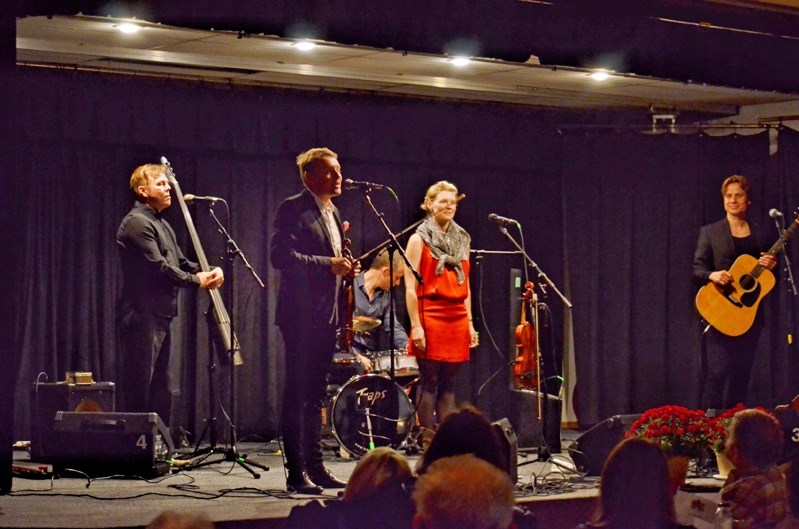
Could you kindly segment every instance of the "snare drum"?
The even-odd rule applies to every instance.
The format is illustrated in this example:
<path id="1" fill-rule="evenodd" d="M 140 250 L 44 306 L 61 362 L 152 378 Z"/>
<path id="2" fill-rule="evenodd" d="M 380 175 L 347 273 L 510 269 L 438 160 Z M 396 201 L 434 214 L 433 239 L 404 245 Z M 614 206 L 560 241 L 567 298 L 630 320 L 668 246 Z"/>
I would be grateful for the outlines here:
<path id="1" fill-rule="evenodd" d="M 334 398 L 331 410 L 333 433 L 340 445 L 354 455 L 363 456 L 372 448 L 379 446 L 388 446 L 397 449 L 406 441 L 414 424 L 414 412 L 410 400 L 401 386 L 390 380 L 385 374 L 368 374 L 353 377 L 338 390 Z"/>
<path id="2" fill-rule="evenodd" d="M 415 378 L 419 376 L 419 367 L 415 356 L 411 356 L 405 350 L 395 350 L 394 359 L 395 377 L 404 379 L 411 378 Z M 391 365 L 391 357 L 390 350 L 385 351 L 378 351 L 369 353 L 369 357 L 375 372 L 389 373 Z"/>

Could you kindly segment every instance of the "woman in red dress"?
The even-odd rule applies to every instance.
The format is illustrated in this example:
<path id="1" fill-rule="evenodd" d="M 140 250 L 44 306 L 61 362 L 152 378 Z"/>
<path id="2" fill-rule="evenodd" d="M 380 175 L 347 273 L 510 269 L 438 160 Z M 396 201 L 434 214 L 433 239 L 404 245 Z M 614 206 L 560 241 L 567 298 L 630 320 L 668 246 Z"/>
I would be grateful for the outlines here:
<path id="1" fill-rule="evenodd" d="M 477 334 L 472 323 L 471 298 L 469 283 L 469 259 L 470 235 L 453 220 L 457 209 L 457 189 L 451 182 L 441 181 L 430 186 L 421 207 L 429 214 L 409 240 L 406 252 L 410 262 L 422 278 L 423 284 L 419 285 L 410 269 L 405 270 L 406 301 L 411 327 L 409 346 L 410 352 L 417 357 L 420 371 L 418 408 L 417 412 L 422 431 L 422 443 L 423 449 L 432 435 L 436 418 L 440 421 L 455 408 L 454 388 L 459 370 L 470 357 L 470 348 L 478 344 Z"/>

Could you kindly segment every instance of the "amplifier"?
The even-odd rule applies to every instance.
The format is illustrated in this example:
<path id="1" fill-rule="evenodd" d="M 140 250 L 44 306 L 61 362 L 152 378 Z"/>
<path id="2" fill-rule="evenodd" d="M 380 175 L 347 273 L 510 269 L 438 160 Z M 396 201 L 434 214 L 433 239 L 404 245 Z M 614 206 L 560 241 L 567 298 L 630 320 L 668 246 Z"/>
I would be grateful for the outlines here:
<path id="1" fill-rule="evenodd" d="M 104 382 L 80 384 L 60 382 L 58 383 L 35 383 L 32 388 L 31 397 L 31 460 L 36 462 L 45 460 L 52 451 L 54 443 L 53 435 L 53 425 L 56 411 L 81 412 L 115 412 L 115 384 L 111 382 Z"/>
<path id="2" fill-rule="evenodd" d="M 55 416 L 53 436 L 56 441 L 46 462 L 52 463 L 56 471 L 68 468 L 79 470 L 93 476 L 103 476 L 117 474 L 151 477 L 165 474 L 169 469 L 169 462 L 174 452 L 172 440 L 164 424 L 157 413 L 112 413 L 64 412 L 58 411 Z"/>

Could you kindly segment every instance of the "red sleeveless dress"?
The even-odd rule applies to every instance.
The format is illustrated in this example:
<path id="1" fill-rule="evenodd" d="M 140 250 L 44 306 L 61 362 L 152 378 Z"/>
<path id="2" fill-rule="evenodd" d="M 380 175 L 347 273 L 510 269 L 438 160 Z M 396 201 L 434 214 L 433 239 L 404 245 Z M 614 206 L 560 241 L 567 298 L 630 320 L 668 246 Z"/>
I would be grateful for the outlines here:
<path id="1" fill-rule="evenodd" d="M 426 350 L 422 351 L 416 348 L 411 340 L 409 344 L 411 354 L 420 358 L 444 362 L 464 362 L 470 359 L 470 340 L 468 315 L 465 304 L 468 293 L 469 261 L 464 259 L 461 263 L 466 280 L 462 285 L 458 284 L 455 269 L 446 266 L 440 276 L 435 273 L 438 263 L 424 242 L 419 267 L 419 272 L 425 284 L 416 286 L 417 306 L 421 324 L 425 332 Z"/>

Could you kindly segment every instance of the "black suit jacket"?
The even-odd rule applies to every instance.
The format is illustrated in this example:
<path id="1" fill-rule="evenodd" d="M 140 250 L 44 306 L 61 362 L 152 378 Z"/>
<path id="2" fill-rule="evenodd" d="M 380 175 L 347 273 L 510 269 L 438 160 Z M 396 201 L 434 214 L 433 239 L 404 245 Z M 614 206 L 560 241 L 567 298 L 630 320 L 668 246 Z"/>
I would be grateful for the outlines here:
<path id="1" fill-rule="evenodd" d="M 729 270 L 737 257 L 734 246 L 733 237 L 727 219 L 723 217 L 720 221 L 701 227 L 693 264 L 693 281 L 698 287 L 703 285 L 707 282 L 711 272 L 719 270 Z M 758 249 L 764 253 L 769 247 L 765 234 L 759 225 L 750 222 L 750 231 L 756 242 Z"/>
<path id="2" fill-rule="evenodd" d="M 334 255 L 327 226 L 312 194 L 306 189 L 300 193 L 286 199 L 279 205 L 275 216 L 270 244 L 270 258 L 273 266 L 280 271 L 280 283 L 275 323 L 284 331 L 307 332 L 310 328 L 328 326 L 336 300 L 343 303 L 343 295 L 336 296 L 337 284 L 336 277 L 331 271 L 331 260 Z M 334 216 L 342 241 L 344 237 L 338 210 L 334 206 Z"/>

